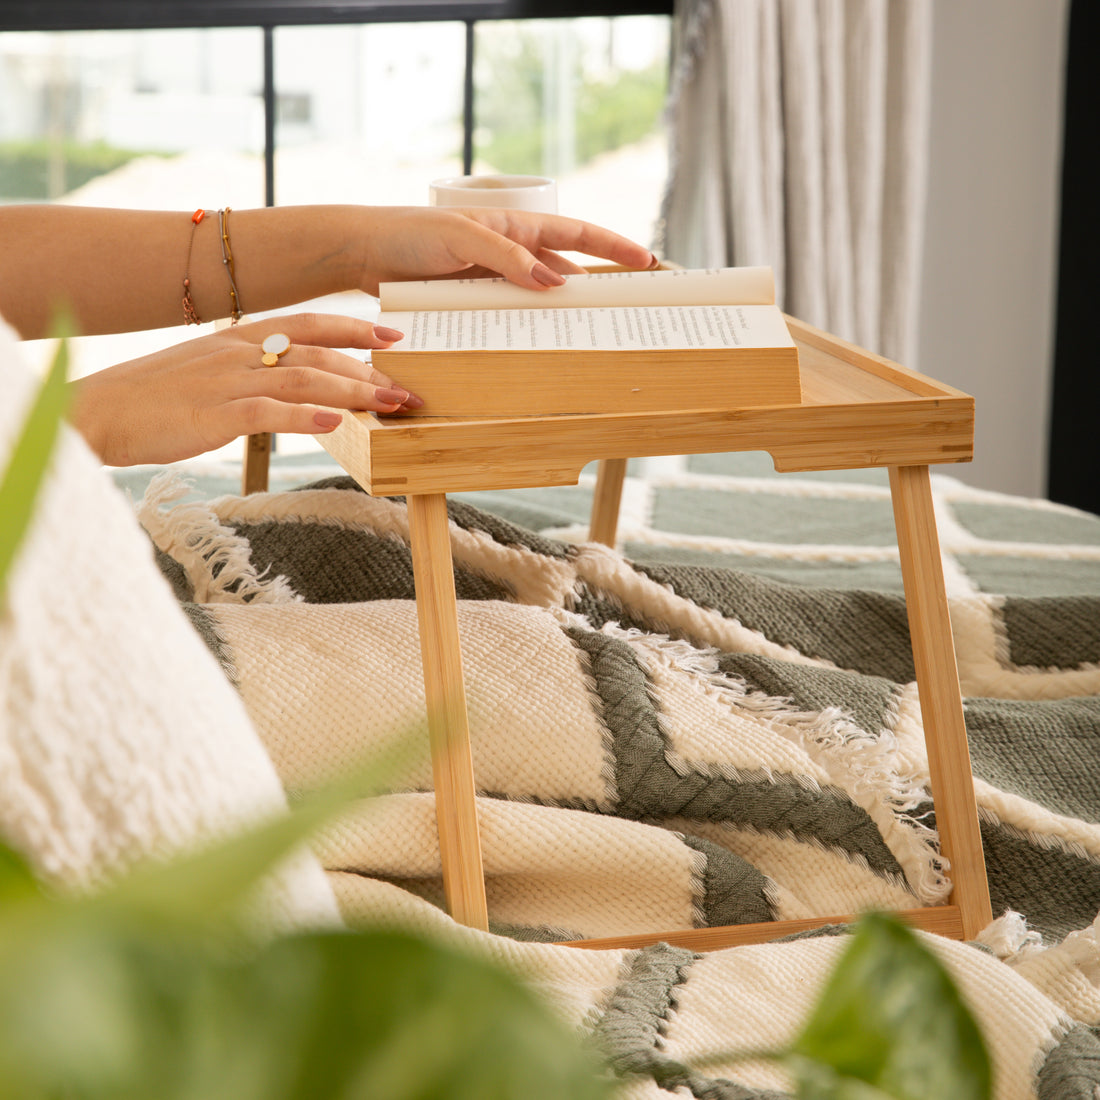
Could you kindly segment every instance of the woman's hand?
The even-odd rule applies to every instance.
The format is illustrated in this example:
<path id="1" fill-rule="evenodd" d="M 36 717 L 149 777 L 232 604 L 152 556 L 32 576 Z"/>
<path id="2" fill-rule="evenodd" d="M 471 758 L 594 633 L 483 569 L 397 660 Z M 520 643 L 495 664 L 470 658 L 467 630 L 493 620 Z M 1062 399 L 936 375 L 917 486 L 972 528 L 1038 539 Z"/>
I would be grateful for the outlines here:
<path id="1" fill-rule="evenodd" d="M 244 435 L 269 432 L 319 434 L 333 430 L 343 417 L 333 409 L 367 410 L 384 413 L 415 409 L 423 403 L 366 363 L 333 348 L 386 348 L 403 334 L 338 315 L 298 314 L 229 328 L 101 371 L 71 384 L 75 391 L 70 419 L 105 464 L 119 466 L 177 461 L 210 451 Z M 290 348 L 270 367 L 263 365 L 261 345 L 266 336 L 279 332 L 290 338 Z"/>
<path id="2" fill-rule="evenodd" d="M 443 277 L 503 276 L 521 286 L 539 290 L 562 284 L 564 275 L 586 270 L 560 254 L 561 250 L 582 253 L 633 269 L 648 269 L 658 265 L 651 251 L 607 229 L 572 218 L 509 209 L 484 207 L 464 208 L 378 207 L 362 209 L 365 218 L 361 289 L 376 296 L 380 282 Z"/>

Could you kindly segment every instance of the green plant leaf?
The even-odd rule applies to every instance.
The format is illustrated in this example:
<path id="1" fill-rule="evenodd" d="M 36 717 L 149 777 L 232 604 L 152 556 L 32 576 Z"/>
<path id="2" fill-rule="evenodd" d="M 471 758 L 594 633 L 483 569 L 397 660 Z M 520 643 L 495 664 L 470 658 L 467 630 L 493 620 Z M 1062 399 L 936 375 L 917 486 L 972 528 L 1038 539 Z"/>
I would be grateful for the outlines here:
<path id="1" fill-rule="evenodd" d="M 136 867 L 98 900 L 109 908 L 121 906 L 132 914 L 142 912 L 146 918 L 190 926 L 228 925 L 266 875 L 325 824 L 356 803 L 364 804 L 369 797 L 391 788 L 395 778 L 407 771 L 411 754 L 425 754 L 428 746 L 413 745 L 411 737 L 399 735 L 372 749 L 369 759 L 359 766 L 350 766 L 337 783 L 298 799 L 289 813 L 281 813 L 265 822 L 253 824 L 240 833 L 179 856 L 166 863 L 149 863 Z"/>
<path id="2" fill-rule="evenodd" d="M 783 1059 L 797 1082 L 797 1100 L 897 1100 L 893 1096 L 866 1082 L 846 1076 L 842 1077 L 831 1067 L 796 1055 L 788 1055 Z"/>
<path id="3" fill-rule="evenodd" d="M 858 1091 L 857 1085 L 870 1086 L 894 1100 L 988 1100 L 991 1094 L 990 1062 L 982 1034 L 943 964 L 904 923 L 890 915 L 878 913 L 861 918 L 851 941 L 830 978 L 807 1025 L 793 1045 L 787 1064 L 799 1085 L 799 1100 L 841 1100 L 876 1096 L 875 1092 Z"/>
<path id="4" fill-rule="evenodd" d="M 291 811 L 250 827 L 247 832 L 218 841 L 164 863 L 142 864 L 93 902 L 111 909 L 124 909 L 130 914 L 192 927 L 228 924 L 265 876 L 324 823 L 348 805 L 340 793 L 328 792 Z"/>
<path id="5" fill-rule="evenodd" d="M 471 952 L 404 932 L 382 930 L 306 934 L 251 944 L 226 926 L 227 894 L 234 899 L 322 820 L 347 805 L 346 784 L 285 817 L 173 864 L 142 868 L 94 896 L 67 897 L 37 890 L 19 856 L 0 850 L 0 887 L 14 897 L 34 888 L 37 904 L 0 906 L 0 1092 L 27 1100 L 150 1100 L 431 1100 L 610 1100 L 614 1085 L 603 1061 L 519 979 Z"/>
<path id="6" fill-rule="evenodd" d="M 130 948 L 128 930 L 91 917 L 85 903 L 45 899 L 27 915 L 17 910 L 0 924 L 0 1078 L 6 1094 L 34 1099 L 59 1096 L 129 1095 L 124 1085 L 148 1047 L 144 1035 L 162 1014 L 149 1011 L 149 998 L 140 996 L 150 979 Z M 194 961 L 183 951 L 177 955 L 180 967 L 194 968 Z"/>
<path id="7" fill-rule="evenodd" d="M 19 944 L 0 945 L 0 1092 L 31 1100 L 77 1095 L 83 1100 L 366 1100 L 390 1100 L 609 1100 L 612 1087 L 597 1056 L 518 979 L 467 951 L 403 932 L 320 933 L 283 938 L 248 953 L 227 953 L 211 940 L 173 937 L 171 929 L 127 925 L 80 901 L 54 904 L 52 915 L 34 926 L 23 923 Z"/>
<path id="8" fill-rule="evenodd" d="M 597 1057 L 526 987 L 496 966 L 470 953 L 403 932 L 377 931 L 373 933 L 314 935 L 274 943 L 249 969 L 254 990 L 270 1003 L 290 1037 L 277 1079 L 287 1100 L 313 1100 L 318 1096 L 394 1100 L 478 1100 L 489 1097 L 511 1100 L 599 1100 L 610 1094 Z"/>
<path id="9" fill-rule="evenodd" d="M 0 912 L 4 905 L 39 897 L 40 888 L 28 864 L 19 854 L 0 842 Z"/>
<path id="10" fill-rule="evenodd" d="M 31 409 L 20 437 L 16 443 L 0 486 L 0 606 L 3 606 L 7 577 L 33 516 L 35 500 L 48 467 L 55 442 L 68 402 L 66 379 L 68 367 L 68 338 L 62 338 L 50 368 Z"/>

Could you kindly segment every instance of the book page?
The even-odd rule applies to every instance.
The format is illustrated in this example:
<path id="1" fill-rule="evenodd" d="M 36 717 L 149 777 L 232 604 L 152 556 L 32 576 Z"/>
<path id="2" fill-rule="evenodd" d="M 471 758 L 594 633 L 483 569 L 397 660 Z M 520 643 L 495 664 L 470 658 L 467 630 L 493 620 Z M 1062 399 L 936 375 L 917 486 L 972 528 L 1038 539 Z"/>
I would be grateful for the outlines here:
<path id="1" fill-rule="evenodd" d="M 620 307 L 397 312 L 380 314 L 378 323 L 404 331 L 406 337 L 392 346 L 395 351 L 444 350 L 529 351 L 557 349 L 584 350 L 707 349 L 746 347 L 790 347 L 794 344 L 781 314 L 774 306 L 689 306 Z"/>
<path id="2" fill-rule="evenodd" d="M 434 280 L 384 283 L 379 287 L 382 311 L 564 308 L 590 306 L 726 305 L 730 304 L 763 305 L 775 302 L 773 272 L 768 266 L 713 269 L 593 273 L 567 276 L 566 284 L 543 291 L 529 290 L 502 279 Z"/>

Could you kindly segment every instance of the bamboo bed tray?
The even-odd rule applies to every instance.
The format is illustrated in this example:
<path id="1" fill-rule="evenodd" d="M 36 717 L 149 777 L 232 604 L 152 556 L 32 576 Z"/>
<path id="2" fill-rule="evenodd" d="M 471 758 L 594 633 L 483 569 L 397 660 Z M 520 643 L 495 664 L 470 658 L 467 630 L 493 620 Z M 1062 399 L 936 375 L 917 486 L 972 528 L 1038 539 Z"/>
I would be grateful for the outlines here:
<path id="1" fill-rule="evenodd" d="M 966 462 L 973 457 L 974 400 L 968 395 L 789 318 L 800 356 L 802 400 L 797 404 L 738 409 L 514 418 L 377 417 L 369 413 L 346 414 L 340 428 L 317 439 L 369 494 L 407 496 L 445 892 L 452 917 L 466 925 L 488 927 L 446 505 L 447 492 L 574 484 L 586 464 L 600 460 L 590 531 L 593 539 L 613 546 L 626 459 L 642 456 L 763 450 L 770 453 L 778 471 L 888 467 L 916 672 L 942 851 L 950 863 L 954 889 L 947 905 L 906 911 L 913 924 L 957 938 L 971 938 L 992 919 L 928 470 L 931 464 Z M 805 927 L 851 919 L 847 914 L 823 914 L 820 919 L 665 932 L 577 943 L 585 947 L 634 946 L 661 940 L 701 950 L 774 938 Z"/>

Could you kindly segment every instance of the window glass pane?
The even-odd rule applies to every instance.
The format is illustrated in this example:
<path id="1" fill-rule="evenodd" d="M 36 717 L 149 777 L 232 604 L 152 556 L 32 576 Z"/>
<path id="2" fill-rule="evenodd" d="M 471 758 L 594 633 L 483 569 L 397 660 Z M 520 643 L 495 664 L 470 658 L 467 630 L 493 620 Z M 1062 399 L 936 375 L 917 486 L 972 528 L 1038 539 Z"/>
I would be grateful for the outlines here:
<path id="1" fill-rule="evenodd" d="M 276 28 L 275 37 L 275 78 L 277 106 L 275 198 L 280 205 L 315 202 L 424 205 L 431 179 L 461 173 L 463 76 L 465 60 L 465 29 L 463 23 L 418 23 Z"/>
<path id="2" fill-rule="evenodd" d="M 602 224 L 648 244 L 652 237 L 667 170 L 667 155 L 662 120 L 667 87 L 669 19 L 661 16 L 626 16 L 622 17 L 484 22 L 477 25 L 475 60 L 476 106 L 475 171 L 550 175 L 559 181 L 559 211 Z"/>
<path id="3" fill-rule="evenodd" d="M 549 174 L 558 179 L 562 212 L 600 222 L 646 242 L 651 238 L 668 167 L 661 121 L 667 82 L 669 19 L 661 16 L 478 22 L 475 47 L 475 171 Z M 424 203 L 430 180 L 461 173 L 465 27 L 460 23 L 425 23 L 276 28 L 275 35 L 275 81 L 277 90 L 276 201 L 282 204 L 309 202 Z"/>
<path id="4" fill-rule="evenodd" d="M 193 209 L 198 206 L 255 205 L 263 203 L 262 33 L 256 28 L 209 30 L 0 33 L 0 201 L 55 200 L 93 205 Z"/>

